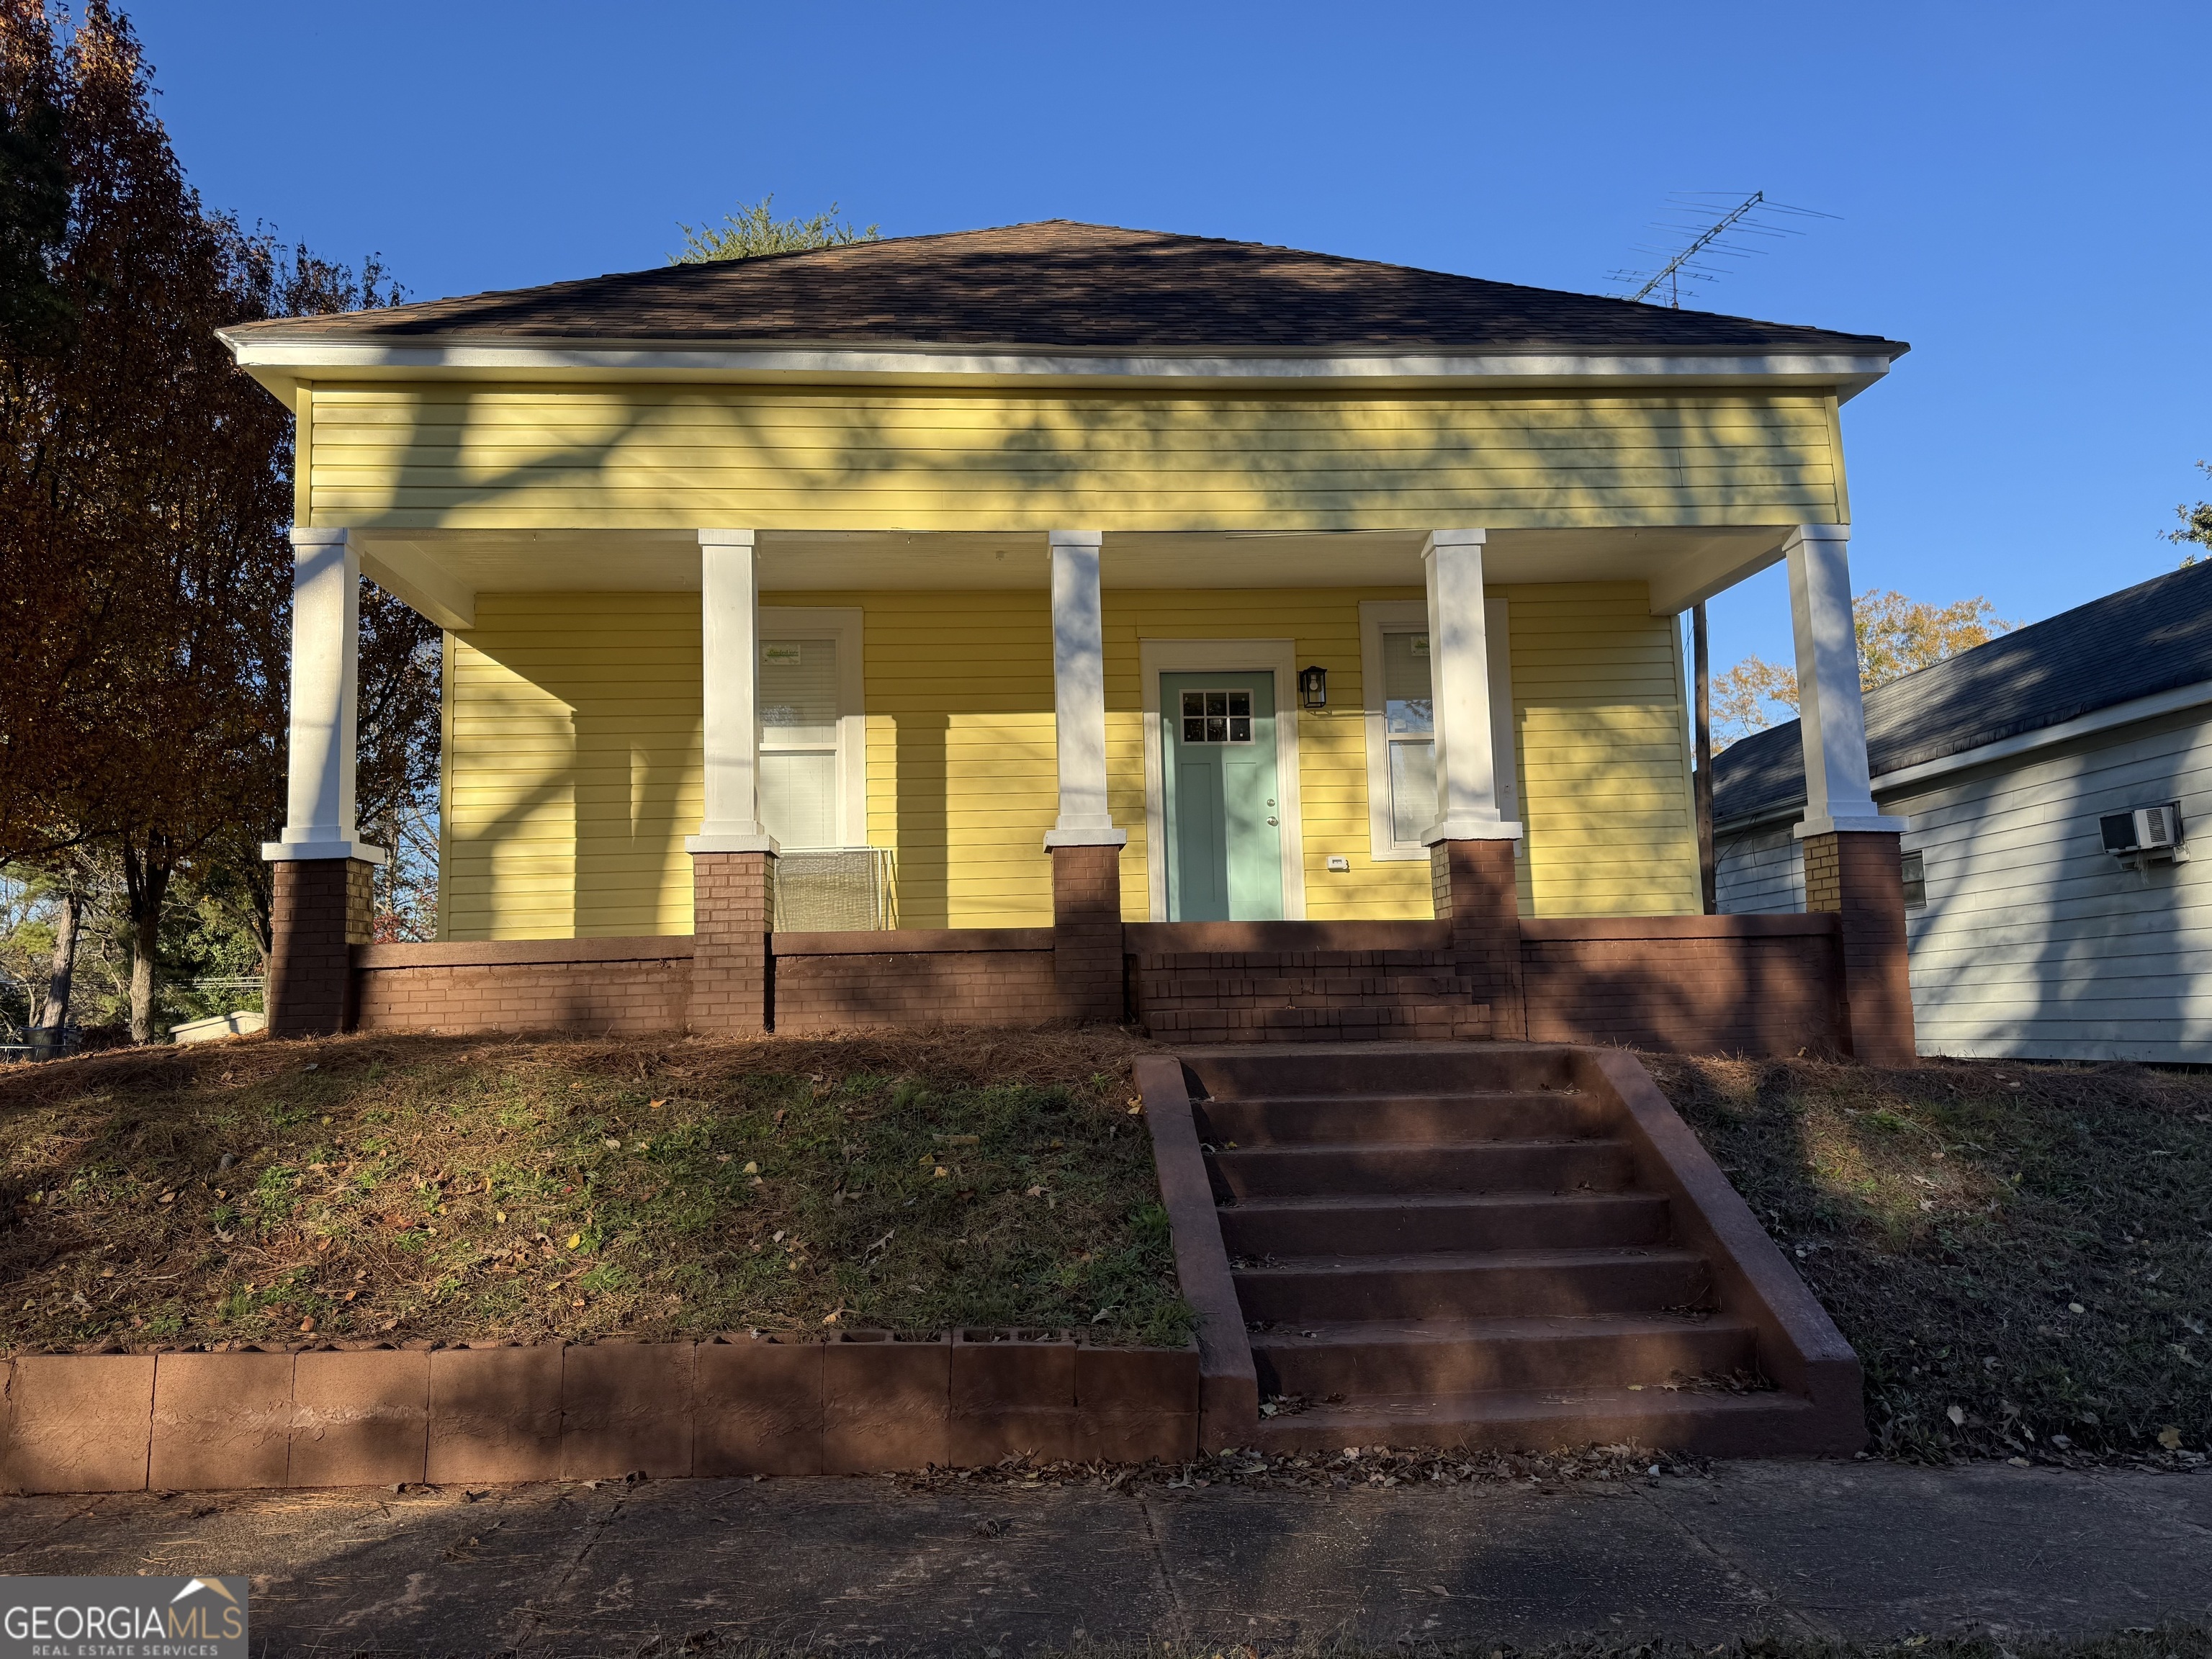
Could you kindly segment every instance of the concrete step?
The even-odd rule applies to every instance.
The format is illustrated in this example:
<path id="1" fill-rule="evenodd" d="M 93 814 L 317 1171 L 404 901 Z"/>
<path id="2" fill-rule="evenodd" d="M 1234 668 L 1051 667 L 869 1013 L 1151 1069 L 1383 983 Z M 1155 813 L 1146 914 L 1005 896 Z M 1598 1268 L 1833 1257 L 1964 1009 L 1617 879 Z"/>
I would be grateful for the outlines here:
<path id="1" fill-rule="evenodd" d="M 1239 1046 L 1178 1048 L 1176 1055 L 1197 1085 L 1192 1096 L 1220 1099 L 1374 1091 L 1379 1079 L 1387 1079 L 1392 1091 L 1410 1093 L 1565 1089 L 1571 1085 L 1571 1051 L 1565 1048 L 1517 1043 L 1361 1042 L 1358 1043 L 1301 1043 L 1291 1048 Z"/>
<path id="2" fill-rule="evenodd" d="M 1594 1387 L 1553 1390 L 1504 1390 L 1452 1395 L 1375 1395 L 1261 1419 L 1253 1448 L 1267 1451 L 1334 1453 L 1354 1445 L 1464 1447 L 1470 1449 L 1551 1449 L 1621 1443 L 1717 1456 L 1781 1455 L 1826 1449 L 1833 1432 L 1804 1397 L 1775 1392 L 1747 1394 Z"/>
<path id="3" fill-rule="evenodd" d="M 1669 1209 L 1664 1194 L 1632 1191 L 1554 1194 L 1505 1193 L 1328 1195 L 1257 1198 L 1220 1208 L 1218 1216 L 1225 1245 L 1233 1258 L 1627 1246 L 1665 1243 L 1669 1237 Z"/>
<path id="4" fill-rule="evenodd" d="M 1197 1107 L 1201 1138 L 1217 1146 L 1233 1141 L 1241 1146 L 1419 1141 L 1580 1138 L 1602 1134 L 1609 1126 L 1607 1109 L 1593 1097 L 1569 1091 L 1495 1091 L 1457 1094 L 1285 1096 L 1206 1101 Z"/>
<path id="5" fill-rule="evenodd" d="M 1705 1305 L 1710 1288 L 1710 1272 L 1697 1252 L 1668 1247 L 1637 1249 L 1528 1250 L 1282 1258 L 1231 1270 L 1239 1303 L 1247 1321 L 1297 1325 L 1298 1322 L 1652 1312 Z"/>
<path id="6" fill-rule="evenodd" d="M 1316 1401 L 1335 1394 L 1356 1400 L 1378 1395 L 1475 1394 L 1498 1390 L 1662 1385 L 1671 1381 L 1753 1370 L 1754 1328 L 1722 1316 L 1638 1313 L 1571 1317 L 1521 1316 L 1476 1319 L 1389 1320 L 1278 1324 L 1250 1334 L 1261 1393 L 1300 1395 Z"/>
<path id="7" fill-rule="evenodd" d="M 1207 1156 L 1217 1188 L 1235 1200 L 1292 1195 L 1518 1191 L 1534 1193 L 1620 1190 L 1631 1182 L 1632 1167 L 1627 1143 L 1607 1139 L 1547 1139 L 1339 1144 L 1214 1151 Z"/>

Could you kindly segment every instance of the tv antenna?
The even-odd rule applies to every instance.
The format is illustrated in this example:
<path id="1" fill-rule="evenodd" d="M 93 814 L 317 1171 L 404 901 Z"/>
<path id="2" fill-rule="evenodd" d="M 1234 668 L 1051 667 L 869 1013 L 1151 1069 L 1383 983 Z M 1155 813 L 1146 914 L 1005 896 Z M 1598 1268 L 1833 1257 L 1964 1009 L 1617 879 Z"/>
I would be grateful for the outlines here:
<path id="1" fill-rule="evenodd" d="M 1713 283 L 1729 268 L 1709 262 L 1717 258 L 1747 259 L 1771 250 L 1763 244 L 1805 234 L 1805 229 L 1789 222 L 1796 219 L 1834 219 L 1837 216 L 1771 201 L 1760 191 L 1740 199 L 1734 192 L 1677 192 L 1668 196 L 1669 219 L 1655 222 L 1651 228 L 1669 234 L 1667 246 L 1638 247 L 1636 251 L 1663 261 L 1655 269 L 1622 269 L 1613 273 L 1615 282 L 1634 289 L 1626 296 L 1632 301 L 1661 303 L 1680 309 L 1683 283 Z"/>

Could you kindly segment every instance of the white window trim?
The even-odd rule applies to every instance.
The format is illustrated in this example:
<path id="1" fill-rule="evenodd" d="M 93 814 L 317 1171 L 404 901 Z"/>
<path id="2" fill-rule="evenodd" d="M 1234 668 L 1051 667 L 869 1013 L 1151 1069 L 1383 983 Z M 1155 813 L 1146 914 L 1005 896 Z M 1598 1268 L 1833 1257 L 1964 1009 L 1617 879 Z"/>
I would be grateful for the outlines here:
<path id="1" fill-rule="evenodd" d="M 1151 640 L 1139 641 L 1141 696 L 1144 726 L 1148 915 L 1155 921 L 1167 919 L 1167 866 L 1160 679 L 1163 673 L 1270 672 L 1274 678 L 1276 740 L 1285 920 L 1306 919 L 1297 729 L 1299 714 L 1295 640 L 1283 639 Z"/>
<path id="2" fill-rule="evenodd" d="M 1362 601 L 1359 609 L 1371 860 L 1378 862 L 1430 860 L 1430 849 L 1417 844 L 1398 844 L 1393 839 L 1382 637 L 1388 633 L 1428 631 L 1430 622 L 1425 601 Z M 1486 596 L 1485 626 L 1492 718 L 1495 787 L 1500 817 L 1510 821 L 1520 818 L 1509 632 L 1510 610 L 1506 598 Z"/>
<path id="3" fill-rule="evenodd" d="M 856 848 L 868 845 L 863 661 L 864 611 L 858 608 L 779 607 L 763 605 L 758 611 L 757 646 L 781 638 L 833 637 L 838 652 L 836 822 L 842 846 Z"/>

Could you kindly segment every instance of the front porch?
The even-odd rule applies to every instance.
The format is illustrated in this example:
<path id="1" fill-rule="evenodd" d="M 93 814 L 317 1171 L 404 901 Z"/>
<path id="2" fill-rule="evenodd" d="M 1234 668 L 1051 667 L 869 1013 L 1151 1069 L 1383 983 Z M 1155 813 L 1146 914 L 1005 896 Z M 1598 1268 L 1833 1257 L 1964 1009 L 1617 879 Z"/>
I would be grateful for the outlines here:
<path id="1" fill-rule="evenodd" d="M 1850 628 L 1844 535 L 1832 526 L 1299 532 L 301 530 L 291 823 L 277 843 L 280 932 L 270 988 L 274 1030 L 809 1031 L 902 1025 L 1127 1019 L 1181 1042 L 1421 1036 L 1619 1042 L 1695 1051 L 1899 1053 L 1901 962 L 1883 955 L 1882 853 L 1848 857 L 1806 917 L 1700 916 L 1678 611 L 1778 559 L 1789 559 L 1810 707 L 1808 772 L 1828 781 L 1816 842 L 1895 843 L 1864 799 L 1855 663 L 1822 647 Z M 363 573 L 447 629 L 439 942 L 368 945 L 361 875 L 375 855 L 350 824 L 351 668 L 335 592 Z M 870 927 L 822 925 L 856 906 Z"/>

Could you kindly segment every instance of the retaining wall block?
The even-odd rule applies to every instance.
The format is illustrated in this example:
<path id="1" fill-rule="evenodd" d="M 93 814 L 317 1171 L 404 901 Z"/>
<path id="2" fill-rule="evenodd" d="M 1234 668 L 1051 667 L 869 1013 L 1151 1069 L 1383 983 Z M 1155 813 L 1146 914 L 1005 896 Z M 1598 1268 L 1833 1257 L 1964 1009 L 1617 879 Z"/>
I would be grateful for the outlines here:
<path id="1" fill-rule="evenodd" d="M 605 1342 L 563 1349 L 561 1479 L 611 1479 L 640 1473 L 658 1479 L 689 1477 L 692 1472 L 695 1344 Z"/>
<path id="2" fill-rule="evenodd" d="M 724 1335 L 696 1348 L 694 1472 L 702 1477 L 751 1474 L 810 1475 L 822 1473 L 824 1415 L 825 1346 L 820 1340 L 753 1334 Z"/>
<path id="3" fill-rule="evenodd" d="M 1188 1462 L 1197 1455 L 1200 1382 L 1199 1352 L 1194 1344 L 1179 1349 L 1113 1347 L 1085 1344 L 1075 1353 L 1079 1431 L 1079 1455 L 1084 1461 L 1139 1462 L 1155 1459 L 1169 1462 Z"/>
<path id="4" fill-rule="evenodd" d="M 951 1342 L 947 1336 L 901 1338 L 884 1332 L 852 1331 L 833 1339 L 825 1347 L 823 1469 L 825 1474 L 873 1473 L 948 1464 Z"/>
<path id="5" fill-rule="evenodd" d="M 12 1416 L 6 1480 L 12 1488 L 29 1492 L 101 1492 L 144 1490 L 147 1485 L 155 1361 L 152 1355 L 26 1355 L 16 1359 L 9 1384 Z"/>
<path id="6" fill-rule="evenodd" d="M 1076 1343 L 1041 1331 L 963 1330 L 955 1334 L 950 1358 L 948 1460 L 955 1467 L 984 1467 L 1022 1455 L 1038 1463 L 1068 1461 L 1079 1455 L 1076 1420 Z"/>
<path id="7" fill-rule="evenodd" d="M 561 1473 L 563 1375 L 562 1349 L 557 1343 L 526 1346 L 492 1346 L 440 1349 L 429 1356 L 429 1412 L 425 1479 L 432 1484 L 519 1482 L 556 1480 Z"/>
<path id="8" fill-rule="evenodd" d="M 294 1374 L 294 1416 L 288 1485 L 294 1487 L 420 1483 L 426 1479 L 430 1354 L 427 1348 L 313 1349 L 297 1354 Z"/>
<path id="9" fill-rule="evenodd" d="M 210 1490 L 283 1487 L 288 1484 L 295 1358 L 291 1352 L 249 1350 L 219 1353 L 173 1352 L 157 1355 L 153 1397 L 149 1486 L 155 1490 Z"/>

